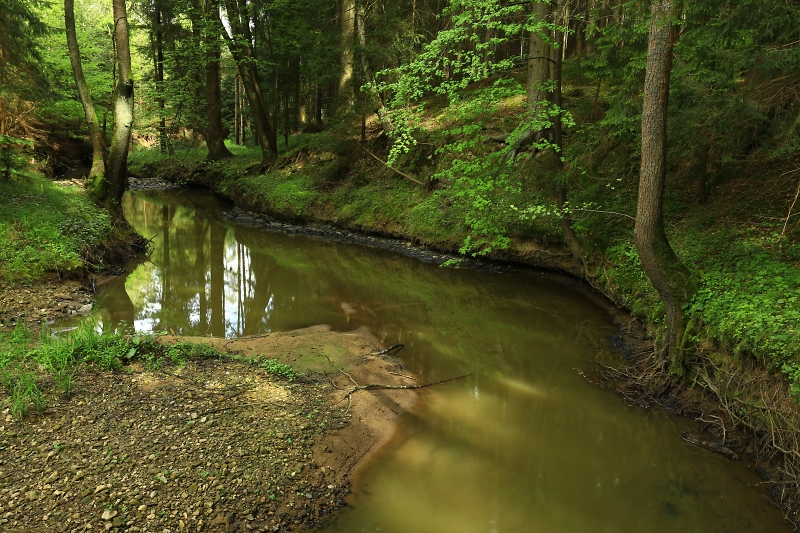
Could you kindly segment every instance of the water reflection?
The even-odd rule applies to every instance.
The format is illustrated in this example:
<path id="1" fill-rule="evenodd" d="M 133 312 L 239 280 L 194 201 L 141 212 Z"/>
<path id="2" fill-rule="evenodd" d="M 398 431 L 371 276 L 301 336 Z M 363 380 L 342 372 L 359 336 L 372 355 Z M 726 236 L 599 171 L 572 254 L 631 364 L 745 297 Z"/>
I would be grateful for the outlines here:
<path id="1" fill-rule="evenodd" d="M 209 195 L 188 190 L 125 196 L 125 216 L 144 236 L 153 237 L 154 254 L 122 283 L 105 288 L 99 305 L 115 321 L 133 322 L 140 331 L 172 331 L 179 334 L 234 336 L 289 330 L 324 323 L 343 331 L 366 325 L 385 345 L 404 343 L 403 362 L 425 382 L 470 373 L 470 378 L 425 391 L 418 410 L 405 416 L 390 449 L 380 455 L 355 483 L 350 506 L 324 527 L 327 532 L 605 532 L 770 532 L 788 530 L 760 492 L 747 486 L 759 481 L 749 468 L 687 445 L 678 436 L 686 423 L 658 411 L 642 412 L 627 408 L 613 394 L 590 385 L 577 373 L 602 352 L 613 329 L 604 315 L 581 296 L 530 275 L 495 275 L 483 272 L 445 270 L 382 251 L 263 231 L 221 221 L 215 216 L 223 207 Z"/>

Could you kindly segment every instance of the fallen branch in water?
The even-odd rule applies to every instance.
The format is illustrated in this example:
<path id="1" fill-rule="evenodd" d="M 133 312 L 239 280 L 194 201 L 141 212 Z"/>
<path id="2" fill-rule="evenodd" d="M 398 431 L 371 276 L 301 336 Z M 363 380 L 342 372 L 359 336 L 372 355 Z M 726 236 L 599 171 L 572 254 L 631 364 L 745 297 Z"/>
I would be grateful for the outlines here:
<path id="1" fill-rule="evenodd" d="M 685 430 L 682 430 L 681 434 L 684 440 L 688 442 L 709 450 L 726 456 L 734 460 L 738 460 L 740 456 L 728 448 L 720 445 L 712 441 L 705 440 L 694 435 Z"/>
<path id="2" fill-rule="evenodd" d="M 395 344 L 384 350 L 377 352 L 370 353 L 369 355 L 378 356 L 385 355 L 394 350 L 403 348 L 405 346 L 402 344 Z"/>
<path id="3" fill-rule="evenodd" d="M 472 374 L 468 374 L 460 376 L 420 385 L 402 385 L 396 386 L 381 384 L 358 385 L 347 392 L 347 396 L 349 396 L 355 392 L 361 390 L 417 390 L 458 380 L 469 376 Z"/>

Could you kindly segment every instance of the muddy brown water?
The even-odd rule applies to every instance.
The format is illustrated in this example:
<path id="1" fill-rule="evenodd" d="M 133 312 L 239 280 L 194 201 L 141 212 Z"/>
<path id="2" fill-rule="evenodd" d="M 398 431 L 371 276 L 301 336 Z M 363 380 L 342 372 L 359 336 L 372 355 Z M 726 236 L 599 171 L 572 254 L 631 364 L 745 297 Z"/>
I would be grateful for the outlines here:
<path id="1" fill-rule="evenodd" d="M 771 532 L 792 530 L 765 496 L 751 463 L 730 461 L 683 442 L 680 429 L 694 429 L 691 422 L 658 409 L 643 410 L 626 406 L 613 392 L 596 387 L 581 376 L 599 358 L 612 363 L 617 356 L 607 348 L 615 329 L 607 315 L 581 295 L 539 275 L 444 269 L 386 251 L 238 225 L 216 217 L 226 206 L 206 192 L 181 190 L 128 193 L 123 201 L 126 217 L 140 233 L 153 240 L 153 255 L 126 278 L 102 289 L 97 307 L 105 321 L 133 323 L 137 330 L 192 335 L 241 336 L 327 324 L 342 332 L 366 325 L 385 345 L 405 344 L 399 356 L 409 372 L 426 382 L 466 374 L 469 378 L 425 390 L 416 409 L 404 415 L 392 441 L 357 472 L 348 504 L 321 527 L 326 532 L 550 533 L 611 532 Z"/>

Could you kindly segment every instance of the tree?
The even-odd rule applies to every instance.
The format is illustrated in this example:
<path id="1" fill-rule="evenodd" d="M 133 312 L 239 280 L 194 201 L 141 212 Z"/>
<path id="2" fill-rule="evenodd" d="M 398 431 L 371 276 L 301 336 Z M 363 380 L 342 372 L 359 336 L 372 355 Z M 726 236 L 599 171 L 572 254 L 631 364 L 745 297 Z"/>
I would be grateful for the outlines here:
<path id="1" fill-rule="evenodd" d="M 64 5 L 66 32 L 69 56 L 76 85 L 89 129 L 91 142 L 93 147 L 92 166 L 86 183 L 86 187 L 91 197 L 98 201 L 103 201 L 108 193 L 108 183 L 105 179 L 105 153 L 98 120 L 89 88 L 84 75 L 75 27 L 74 0 L 65 0 Z"/>
<path id="2" fill-rule="evenodd" d="M 684 306 L 691 298 L 697 287 L 694 278 L 676 256 L 666 236 L 663 218 L 663 201 L 666 172 L 667 138 L 667 112 L 674 37 L 673 22 L 675 8 L 672 0 L 654 0 L 651 6 L 652 17 L 649 34 L 642 116 L 642 151 L 639 189 L 634 236 L 634 241 L 644 270 L 665 305 L 667 322 L 662 349 L 668 359 L 670 372 L 676 375 L 683 375 L 683 352 L 682 339 L 686 328 Z"/>
<path id="3" fill-rule="evenodd" d="M 115 90 L 114 107 L 114 126 L 108 163 L 106 167 L 105 179 L 108 183 L 109 190 L 104 202 L 108 210 L 118 218 L 123 219 L 121 201 L 128 183 L 127 159 L 134 117 L 134 85 L 131 68 L 131 60 L 127 12 L 125 0 L 113 0 L 114 32 L 115 37 L 118 68 L 118 82 Z"/>
<path id="4" fill-rule="evenodd" d="M 262 165 L 266 165 L 278 155 L 277 135 L 262 88 L 261 78 L 253 48 L 253 38 L 250 26 L 251 20 L 247 11 L 248 7 L 245 2 L 241 2 L 241 6 L 234 0 L 224 0 L 231 33 L 223 32 L 223 36 L 228 44 L 229 49 L 238 67 L 253 118 L 257 138 L 262 150 Z"/>
<path id="5" fill-rule="evenodd" d="M 355 0 L 341 0 L 340 19 L 342 43 L 341 41 L 342 53 L 342 70 L 339 82 L 339 97 L 345 102 L 348 109 L 352 109 L 354 104 L 354 85 L 353 81 L 354 69 L 354 58 L 353 49 L 356 12 Z M 361 32 L 360 26 L 358 31 Z"/>
<path id="6" fill-rule="evenodd" d="M 208 149 L 207 160 L 213 161 L 233 156 L 224 143 L 225 136 L 223 133 L 221 109 L 222 105 L 220 71 L 220 46 L 219 42 L 222 26 L 219 16 L 219 5 L 218 0 L 205 0 L 204 4 L 205 26 L 206 70 L 207 119 L 206 136 L 206 142 Z"/>
<path id="7" fill-rule="evenodd" d="M 584 273 L 588 276 L 584 250 L 573 229 L 571 215 L 565 207 L 567 199 L 567 189 L 563 181 L 563 157 L 564 147 L 562 129 L 563 124 L 562 115 L 562 67 L 564 50 L 560 46 L 554 50 L 555 54 L 553 73 L 553 91 L 552 95 L 553 113 L 553 143 L 554 165 L 557 194 L 557 202 L 560 213 L 560 223 L 563 237 L 568 248 L 574 257 L 583 263 Z M 555 42 L 563 42 L 562 33 L 557 26 L 555 33 Z M 565 7 L 563 1 L 561 7 Z"/>

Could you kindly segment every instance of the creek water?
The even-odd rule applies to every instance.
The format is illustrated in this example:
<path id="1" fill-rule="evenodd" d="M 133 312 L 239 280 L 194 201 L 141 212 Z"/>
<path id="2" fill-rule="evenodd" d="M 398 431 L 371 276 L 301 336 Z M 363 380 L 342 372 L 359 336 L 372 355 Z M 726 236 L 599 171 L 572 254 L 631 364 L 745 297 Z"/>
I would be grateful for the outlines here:
<path id="1" fill-rule="evenodd" d="M 591 385 L 582 375 L 598 358 L 613 363 L 617 356 L 607 348 L 615 329 L 607 315 L 579 293 L 534 273 L 506 274 L 441 268 L 381 250 L 243 226 L 216 218 L 225 205 L 208 193 L 183 190 L 128 193 L 123 201 L 126 218 L 144 236 L 153 238 L 153 254 L 126 278 L 102 289 L 97 305 L 105 321 L 133 323 L 137 330 L 193 335 L 240 336 L 326 324 L 342 332 L 365 326 L 386 345 L 404 343 L 399 359 L 424 382 L 470 373 L 468 378 L 422 391 L 416 408 L 403 416 L 391 442 L 358 471 L 347 505 L 321 527 L 326 532 L 550 533 L 611 532 L 771 532 L 791 530 L 765 496 L 753 467 L 744 460 L 735 463 L 683 442 L 679 430 L 692 429 L 692 423 L 659 409 L 628 408 L 613 392 Z"/>

